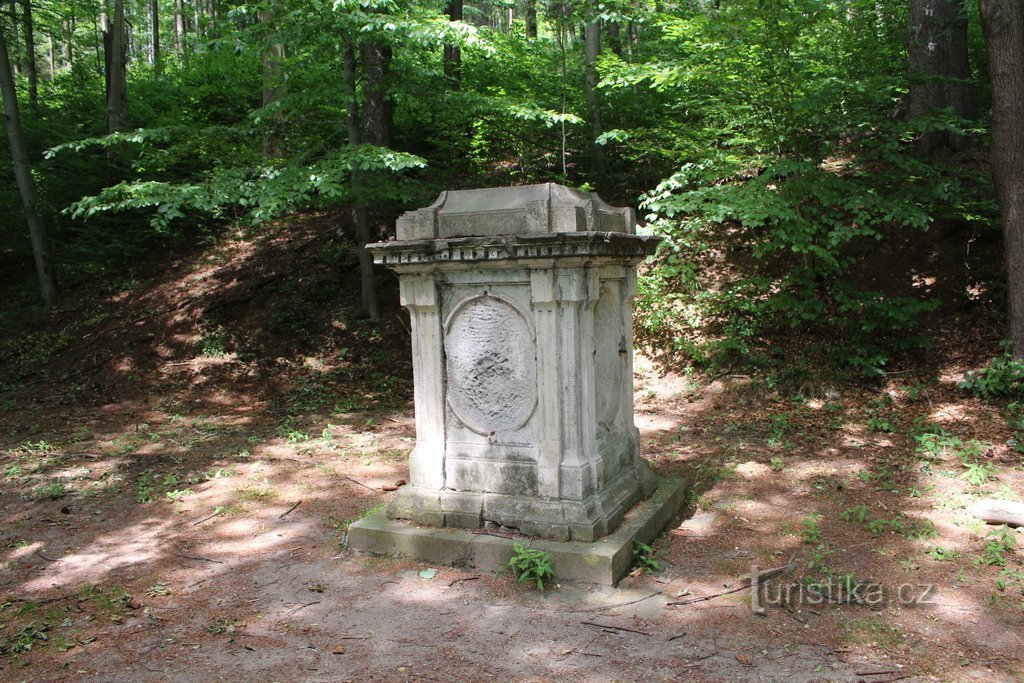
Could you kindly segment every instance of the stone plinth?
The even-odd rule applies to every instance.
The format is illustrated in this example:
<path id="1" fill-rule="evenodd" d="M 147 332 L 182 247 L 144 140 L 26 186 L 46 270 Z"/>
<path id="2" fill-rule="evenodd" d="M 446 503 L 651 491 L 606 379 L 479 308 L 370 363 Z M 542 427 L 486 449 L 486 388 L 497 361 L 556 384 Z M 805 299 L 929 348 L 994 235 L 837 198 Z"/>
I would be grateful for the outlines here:
<path id="1" fill-rule="evenodd" d="M 590 542 L 617 529 L 629 509 L 655 491 L 657 479 L 639 453 L 639 436 L 633 420 L 631 307 L 637 263 L 654 251 L 657 239 L 635 235 L 633 211 L 609 206 L 594 195 L 551 184 L 444 193 L 430 207 L 407 213 L 398 220 L 397 240 L 368 246 L 376 261 L 398 272 L 403 305 L 411 311 L 417 443 L 410 457 L 410 484 L 401 489 L 388 510 L 388 517 L 436 527 L 505 527 L 557 540 Z"/>

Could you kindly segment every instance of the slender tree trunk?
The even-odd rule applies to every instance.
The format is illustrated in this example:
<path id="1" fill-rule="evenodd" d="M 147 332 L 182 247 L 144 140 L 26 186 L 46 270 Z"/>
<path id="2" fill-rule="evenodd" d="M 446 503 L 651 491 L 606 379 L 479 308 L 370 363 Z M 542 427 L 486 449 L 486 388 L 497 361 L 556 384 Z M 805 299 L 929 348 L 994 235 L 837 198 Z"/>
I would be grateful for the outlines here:
<path id="1" fill-rule="evenodd" d="M 961 118 L 972 119 L 978 114 L 969 89 L 971 73 L 968 57 L 967 40 L 968 20 L 963 0 L 910 0 L 908 52 L 908 74 L 910 82 L 906 105 L 907 115 L 911 118 L 923 116 L 938 110 L 950 110 Z M 962 148 L 964 139 L 944 133 L 932 133 L 920 140 L 917 146 L 919 153 L 928 154 L 942 148 Z"/>
<path id="2" fill-rule="evenodd" d="M 347 45 L 344 54 L 344 78 L 346 86 L 346 120 L 349 145 L 358 146 L 361 142 L 360 126 L 359 121 L 357 84 L 355 51 L 353 45 Z"/>
<path id="3" fill-rule="evenodd" d="M 536 0 L 526 0 L 525 5 L 526 36 L 528 40 L 535 40 L 538 36 L 537 9 L 536 4 Z"/>
<path id="4" fill-rule="evenodd" d="M 111 61 L 111 47 L 110 42 L 112 37 L 110 20 L 107 11 L 107 4 L 106 0 L 100 0 L 100 11 L 98 19 L 98 24 L 102 41 L 103 72 L 104 76 L 105 92 L 105 101 L 109 102 L 111 83 L 112 64 Z"/>
<path id="5" fill-rule="evenodd" d="M 603 174 L 605 165 L 602 147 L 595 142 L 603 134 L 599 94 L 597 90 L 599 79 L 596 63 L 601 50 L 600 31 L 600 19 L 596 18 L 591 22 L 587 24 L 585 30 L 585 62 L 586 66 L 585 83 L 585 95 L 589 119 L 591 123 L 592 135 L 590 145 L 594 163 L 592 168 L 599 176 Z"/>
<path id="6" fill-rule="evenodd" d="M 69 19 L 64 21 L 62 25 L 63 29 L 63 42 L 64 60 L 67 67 L 72 68 L 74 64 L 74 53 L 73 49 L 74 37 L 74 25 L 73 20 Z"/>
<path id="7" fill-rule="evenodd" d="M 444 61 L 443 65 L 444 75 L 452 81 L 454 89 L 458 90 L 461 78 L 461 48 L 457 45 L 446 45 L 444 47 Z M 463 17 L 463 0 L 450 0 L 448 5 L 447 12 L 450 21 L 462 21 Z"/>
<path id="8" fill-rule="evenodd" d="M 31 0 L 22 0 L 23 10 L 22 16 L 24 32 L 25 52 L 25 72 L 29 82 L 29 97 L 31 106 L 35 107 L 38 102 L 38 75 L 34 36 L 34 27 Z"/>
<path id="9" fill-rule="evenodd" d="M 362 142 L 387 147 L 391 145 L 393 113 L 393 105 L 388 93 L 392 50 L 390 46 L 370 41 L 361 45 L 361 53 L 364 72 L 364 100 L 362 114 Z"/>
<path id="10" fill-rule="evenodd" d="M 15 174 L 16 181 L 21 198 L 30 236 L 41 297 L 46 306 L 52 304 L 56 296 L 56 286 L 52 275 L 49 249 L 45 224 L 36 211 L 36 193 L 23 140 L 17 99 L 6 42 L 0 30 L 0 90 L 2 94 L 4 118 Z"/>
<path id="11" fill-rule="evenodd" d="M 990 160 L 992 177 L 996 188 L 1003 228 L 1009 326 L 1008 334 L 1016 358 L 1024 358 L 1024 4 L 1019 0 L 981 0 L 979 4 L 989 63 L 989 70 L 992 88 L 992 145 Z"/>
<path id="12" fill-rule="evenodd" d="M 360 199 L 366 180 L 363 174 L 354 168 L 351 173 L 351 180 L 356 197 L 353 207 L 352 214 L 356 230 L 361 281 L 362 305 L 362 313 L 370 320 L 375 322 L 380 320 L 380 310 L 376 287 L 376 279 L 372 256 L 364 247 L 371 240 L 368 209 L 365 201 Z M 363 136 L 366 130 L 364 113 L 363 125 L 361 125 L 358 104 L 355 48 L 348 44 L 344 56 L 344 75 L 347 91 L 347 127 L 349 144 L 354 147 L 364 143 Z M 381 131 L 372 131 L 376 134 Z"/>
<path id="13" fill-rule="evenodd" d="M 262 105 L 266 106 L 280 99 L 285 90 L 284 67 L 284 46 L 271 35 L 264 45 L 262 59 Z M 279 140 L 273 128 L 264 135 L 264 157 L 269 158 L 278 158 L 281 154 Z M 265 11 L 260 14 L 260 21 L 269 27 L 271 23 L 270 13 Z"/>
<path id="14" fill-rule="evenodd" d="M 174 39 L 175 51 L 181 58 L 184 54 L 184 45 L 185 23 L 183 4 L 183 0 L 175 0 L 174 24 L 175 28 Z"/>
<path id="15" fill-rule="evenodd" d="M 48 80 L 52 82 L 54 80 L 56 69 L 55 42 L 52 33 L 47 33 L 48 49 Z"/>
<path id="16" fill-rule="evenodd" d="M 160 42 L 160 34 L 159 13 L 158 0 L 150 0 L 151 31 L 152 62 L 155 76 L 159 77 L 162 71 Z"/>
<path id="17" fill-rule="evenodd" d="M 103 21 L 107 94 L 107 121 L 109 134 L 122 129 L 125 125 L 127 104 L 125 28 L 124 0 L 115 0 L 113 21 L 108 20 L 104 12 Z"/>
<path id="18" fill-rule="evenodd" d="M 8 9 L 11 23 L 11 50 L 10 61 L 12 69 L 12 73 L 16 76 L 22 74 L 22 65 L 18 26 L 19 22 L 17 10 L 17 2 L 9 1 Z"/>
<path id="19" fill-rule="evenodd" d="M 608 43 L 610 48 L 616 55 L 621 57 L 623 53 L 621 25 L 617 22 L 608 22 L 605 27 L 608 38 Z"/>

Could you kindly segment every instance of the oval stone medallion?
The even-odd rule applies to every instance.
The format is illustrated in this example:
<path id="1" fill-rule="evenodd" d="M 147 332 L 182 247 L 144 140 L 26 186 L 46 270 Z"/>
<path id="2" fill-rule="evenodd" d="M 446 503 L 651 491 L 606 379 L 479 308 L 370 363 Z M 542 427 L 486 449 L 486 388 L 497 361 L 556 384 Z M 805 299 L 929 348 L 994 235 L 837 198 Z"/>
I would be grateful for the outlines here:
<path id="1" fill-rule="evenodd" d="M 532 333 L 527 322 L 515 307 L 500 299 L 490 296 L 481 296 L 464 303 L 450 320 L 445 341 L 447 363 L 448 401 L 457 418 L 472 430 L 485 435 L 518 429 L 528 421 L 536 403 L 536 363 Z"/>

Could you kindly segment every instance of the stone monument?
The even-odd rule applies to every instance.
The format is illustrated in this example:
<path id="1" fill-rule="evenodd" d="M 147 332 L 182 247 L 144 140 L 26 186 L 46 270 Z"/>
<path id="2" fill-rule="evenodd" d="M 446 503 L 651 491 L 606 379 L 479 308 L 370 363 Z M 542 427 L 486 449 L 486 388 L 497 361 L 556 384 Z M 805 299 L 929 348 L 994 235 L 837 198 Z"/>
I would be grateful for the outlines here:
<path id="1" fill-rule="evenodd" d="M 411 315 L 417 440 L 410 458 L 410 483 L 399 491 L 387 511 L 388 518 L 431 528 L 506 528 L 556 541 L 592 542 L 616 530 L 632 507 L 659 488 L 659 480 L 640 456 L 639 435 L 633 420 L 631 302 L 635 289 L 635 266 L 656 248 L 657 238 L 636 235 L 633 210 L 608 206 L 595 195 L 550 183 L 530 186 L 443 192 L 433 205 L 404 215 L 397 222 L 397 240 L 367 246 L 376 260 L 399 274 L 402 303 Z M 675 482 L 670 508 L 681 500 L 681 485 Z M 354 525 L 349 540 L 359 546 L 360 528 Z"/>

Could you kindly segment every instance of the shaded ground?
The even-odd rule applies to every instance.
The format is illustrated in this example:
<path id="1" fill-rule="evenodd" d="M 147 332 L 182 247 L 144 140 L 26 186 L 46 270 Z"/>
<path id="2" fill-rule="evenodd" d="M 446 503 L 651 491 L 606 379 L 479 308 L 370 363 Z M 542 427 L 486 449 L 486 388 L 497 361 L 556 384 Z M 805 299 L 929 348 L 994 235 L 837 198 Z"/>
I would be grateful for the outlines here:
<path id="1" fill-rule="evenodd" d="M 302 680 L 867 680 L 1021 680 L 1024 573 L 1014 531 L 995 536 L 966 512 L 976 497 L 1021 498 L 1024 470 L 1013 443 L 1017 409 L 972 400 L 953 386 L 965 368 L 983 361 L 992 341 L 985 337 L 946 339 L 932 366 L 900 371 L 878 386 L 771 389 L 771 378 L 721 377 L 713 381 L 663 374 L 638 361 L 637 416 L 647 455 L 664 474 L 684 474 L 696 483 L 691 517 L 656 543 L 657 573 L 630 577 L 616 591 L 567 584 L 541 594 L 500 575 L 440 567 L 431 578 L 420 564 L 348 555 L 343 545 L 346 524 L 385 503 L 406 475 L 405 457 L 414 440 L 407 327 L 394 307 L 379 328 L 360 323 L 353 315 L 354 265 L 326 219 L 256 241 L 239 241 L 175 262 L 152 287 L 132 286 L 68 304 L 62 327 L 46 320 L 0 351 L 0 557 L 0 679 L 21 681 Z M 752 613 L 749 593 L 738 581 L 752 566 L 791 566 L 764 587 L 764 616 Z M 670 605 L 735 589 L 739 591 L 700 602 Z"/>

